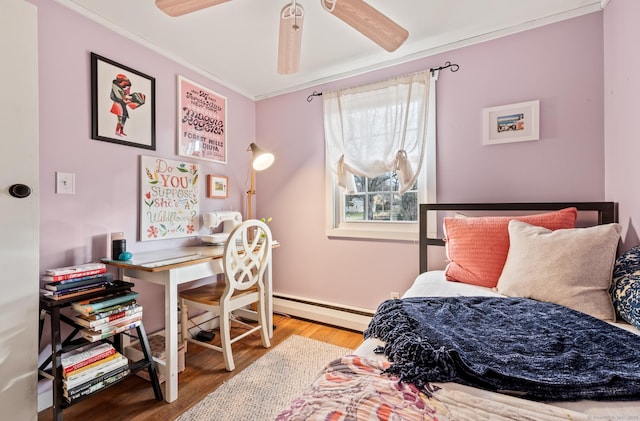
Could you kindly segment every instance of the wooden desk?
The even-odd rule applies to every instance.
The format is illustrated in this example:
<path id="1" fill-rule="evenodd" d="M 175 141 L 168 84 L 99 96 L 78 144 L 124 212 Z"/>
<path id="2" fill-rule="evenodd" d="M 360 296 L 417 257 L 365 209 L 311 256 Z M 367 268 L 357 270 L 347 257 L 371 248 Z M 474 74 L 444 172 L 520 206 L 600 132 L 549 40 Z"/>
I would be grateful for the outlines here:
<path id="1" fill-rule="evenodd" d="M 102 259 L 104 263 L 118 268 L 120 279 L 132 281 L 136 279 L 162 285 L 165 289 L 165 354 L 164 368 L 161 360 L 157 362 L 166 379 L 165 398 L 167 402 L 174 402 L 178 397 L 178 338 L 179 334 L 178 323 L 178 285 L 223 273 L 222 259 L 224 250 L 224 246 L 195 246 L 141 253 L 135 253 L 131 261 L 118 261 Z M 269 337 L 273 336 L 272 272 L 270 261 L 265 274 L 267 322 Z M 274 247 L 279 246 L 276 241 Z"/>

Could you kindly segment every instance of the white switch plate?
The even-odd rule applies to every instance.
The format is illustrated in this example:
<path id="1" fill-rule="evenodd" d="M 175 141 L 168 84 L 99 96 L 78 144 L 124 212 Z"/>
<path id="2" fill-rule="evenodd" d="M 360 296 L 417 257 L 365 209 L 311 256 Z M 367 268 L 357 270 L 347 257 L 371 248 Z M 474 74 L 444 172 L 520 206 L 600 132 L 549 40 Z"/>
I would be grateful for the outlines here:
<path id="1" fill-rule="evenodd" d="M 56 194 L 75 194 L 75 174 L 73 173 L 56 172 Z"/>

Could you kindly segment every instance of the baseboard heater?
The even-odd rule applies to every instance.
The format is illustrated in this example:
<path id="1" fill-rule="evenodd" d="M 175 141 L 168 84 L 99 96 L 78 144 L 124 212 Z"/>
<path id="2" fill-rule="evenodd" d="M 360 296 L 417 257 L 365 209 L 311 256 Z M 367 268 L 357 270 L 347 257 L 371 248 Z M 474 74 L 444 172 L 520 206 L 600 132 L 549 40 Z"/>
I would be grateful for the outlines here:
<path id="1" fill-rule="evenodd" d="M 317 301 L 281 294 L 273 294 L 273 304 L 274 312 L 322 323 L 362 332 L 366 329 L 374 313 L 373 310 L 364 309 Z"/>

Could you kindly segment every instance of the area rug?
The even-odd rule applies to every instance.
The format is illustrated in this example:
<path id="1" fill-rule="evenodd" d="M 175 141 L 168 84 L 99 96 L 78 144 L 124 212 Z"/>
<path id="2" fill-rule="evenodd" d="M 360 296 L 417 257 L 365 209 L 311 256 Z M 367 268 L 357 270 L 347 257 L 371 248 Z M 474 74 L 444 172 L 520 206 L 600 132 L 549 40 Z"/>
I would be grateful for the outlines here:
<path id="1" fill-rule="evenodd" d="M 232 378 L 176 419 L 179 421 L 200 421 L 205 420 L 226 421 L 264 421 L 273 420 L 280 411 L 286 408 L 293 399 L 301 394 L 327 364 L 336 358 L 349 354 L 352 350 L 296 335 L 292 335 Z"/>

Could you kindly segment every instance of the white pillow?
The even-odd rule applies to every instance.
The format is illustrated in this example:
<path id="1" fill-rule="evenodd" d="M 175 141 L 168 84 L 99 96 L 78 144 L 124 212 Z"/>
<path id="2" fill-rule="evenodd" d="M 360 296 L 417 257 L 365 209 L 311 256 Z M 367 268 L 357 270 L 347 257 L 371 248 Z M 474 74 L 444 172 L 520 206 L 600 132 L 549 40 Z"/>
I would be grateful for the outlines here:
<path id="1" fill-rule="evenodd" d="M 559 304 L 604 320 L 615 321 L 615 312 L 609 292 L 621 228 L 619 224 L 608 224 L 585 228 L 550 230 L 512 219 L 509 223 L 509 233 L 510 245 L 506 262 L 497 284 L 496 290 L 503 295 L 523 297 Z"/>

